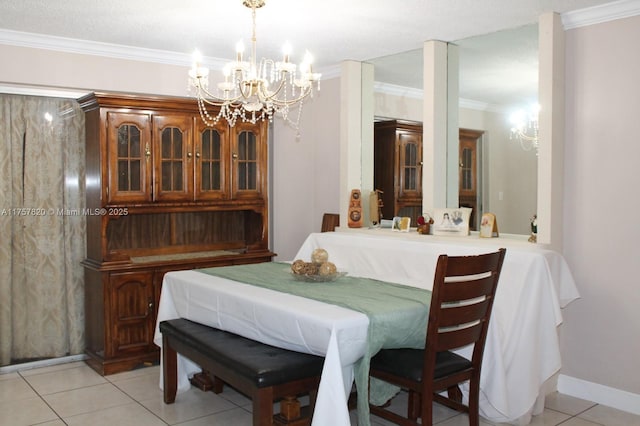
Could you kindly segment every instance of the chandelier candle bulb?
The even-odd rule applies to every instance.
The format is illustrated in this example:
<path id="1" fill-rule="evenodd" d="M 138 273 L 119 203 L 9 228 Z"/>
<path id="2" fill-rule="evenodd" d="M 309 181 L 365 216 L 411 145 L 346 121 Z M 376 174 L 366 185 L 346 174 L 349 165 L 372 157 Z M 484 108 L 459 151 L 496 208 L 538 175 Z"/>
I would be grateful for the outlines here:
<path id="1" fill-rule="evenodd" d="M 236 60 L 238 63 L 238 64 L 242 63 L 243 59 L 244 47 L 242 40 L 240 40 L 240 41 L 236 43 Z"/>
<path id="2" fill-rule="evenodd" d="M 289 43 L 285 43 L 285 44 L 283 47 L 283 61 L 285 64 L 289 63 L 290 56 L 291 50 L 291 46 Z"/>

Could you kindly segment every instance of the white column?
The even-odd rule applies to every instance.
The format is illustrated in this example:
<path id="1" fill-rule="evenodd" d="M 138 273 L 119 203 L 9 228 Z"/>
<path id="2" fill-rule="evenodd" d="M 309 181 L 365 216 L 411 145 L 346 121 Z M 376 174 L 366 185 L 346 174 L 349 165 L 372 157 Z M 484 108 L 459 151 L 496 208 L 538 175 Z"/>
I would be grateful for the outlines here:
<path id="1" fill-rule="evenodd" d="M 458 157 L 458 105 L 457 48 L 451 49 L 452 63 L 449 67 L 449 55 L 450 47 L 447 42 L 435 41 L 424 42 L 423 52 L 424 72 L 423 141 L 423 211 L 428 212 L 435 208 L 450 206 L 457 207 L 458 181 L 457 171 Z M 448 186 L 448 177 L 452 179 Z M 449 172 L 456 177 L 448 176 Z"/>
<path id="2" fill-rule="evenodd" d="M 563 190 L 564 182 L 563 176 L 565 120 L 564 78 L 565 74 L 565 36 L 560 15 L 556 13 L 548 13 L 541 16 L 539 20 L 539 102 L 541 107 L 539 118 L 538 184 L 537 209 L 538 218 L 537 223 L 537 243 L 550 244 L 554 250 L 562 250 Z"/>
<path id="3" fill-rule="evenodd" d="M 373 186 L 373 65 L 354 61 L 344 61 L 341 65 L 341 80 L 340 99 L 341 103 L 340 128 L 340 226 L 347 226 L 347 220 L 350 194 L 352 189 L 360 189 L 362 194 L 363 227 L 369 225 L 368 199 Z"/>

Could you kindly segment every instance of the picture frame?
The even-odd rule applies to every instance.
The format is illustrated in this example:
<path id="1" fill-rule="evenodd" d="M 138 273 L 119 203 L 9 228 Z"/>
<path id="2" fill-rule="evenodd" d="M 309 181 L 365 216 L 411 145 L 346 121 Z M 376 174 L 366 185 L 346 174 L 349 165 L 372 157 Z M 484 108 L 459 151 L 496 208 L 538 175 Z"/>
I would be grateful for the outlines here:
<path id="1" fill-rule="evenodd" d="M 495 214 L 486 212 L 482 215 L 479 236 L 482 238 L 487 238 L 498 237 L 499 235 L 497 221 Z"/>
<path id="2" fill-rule="evenodd" d="M 392 230 L 396 232 L 409 232 L 411 219 L 410 217 L 401 217 L 397 216 L 393 218 L 392 223 Z"/>
<path id="3" fill-rule="evenodd" d="M 409 217 L 401 217 L 400 222 L 400 232 L 409 232 L 410 228 L 411 218 Z"/>
<path id="4" fill-rule="evenodd" d="M 467 236 L 469 235 L 469 222 L 472 209 L 470 208 L 461 207 L 459 208 L 449 208 L 435 209 L 433 215 L 432 215 L 434 222 L 432 226 L 433 235 Z"/>

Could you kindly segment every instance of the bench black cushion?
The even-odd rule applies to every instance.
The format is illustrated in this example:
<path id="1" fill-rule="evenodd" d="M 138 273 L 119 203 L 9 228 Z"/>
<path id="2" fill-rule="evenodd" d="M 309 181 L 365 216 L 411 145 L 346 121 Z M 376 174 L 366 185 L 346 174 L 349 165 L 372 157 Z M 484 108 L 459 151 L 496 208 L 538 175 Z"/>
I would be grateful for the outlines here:
<path id="1" fill-rule="evenodd" d="M 246 378 L 259 388 L 273 386 L 314 376 L 320 376 L 325 358 L 319 356 L 291 351 L 268 345 L 228 332 L 180 318 L 161 322 L 160 331 L 174 341 L 178 341 L 190 348 L 209 357 L 226 369 Z"/>

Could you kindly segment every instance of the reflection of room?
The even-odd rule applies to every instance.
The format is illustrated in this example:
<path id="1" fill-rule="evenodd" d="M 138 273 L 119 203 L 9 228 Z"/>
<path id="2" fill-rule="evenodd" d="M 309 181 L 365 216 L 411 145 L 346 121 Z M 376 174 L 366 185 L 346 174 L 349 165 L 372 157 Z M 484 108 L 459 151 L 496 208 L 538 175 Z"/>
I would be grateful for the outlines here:
<path id="1" fill-rule="evenodd" d="M 482 133 L 477 149 L 477 211 L 496 213 L 502 232 L 508 233 L 525 234 L 529 232 L 529 219 L 536 211 L 536 200 L 537 158 L 535 153 L 523 151 L 517 142 L 511 139 L 509 118 L 513 111 L 537 101 L 538 64 L 537 51 L 537 25 L 530 26 L 474 37 L 456 42 L 459 58 L 459 127 L 463 131 L 478 131 Z M 422 79 L 423 53 L 421 48 L 399 54 L 371 60 L 375 68 L 375 114 L 379 117 L 418 121 L 422 121 Z M 468 199 L 459 201 L 460 205 L 469 205 Z"/>

